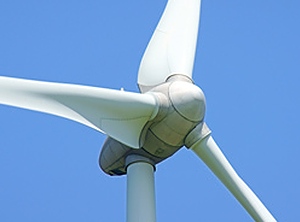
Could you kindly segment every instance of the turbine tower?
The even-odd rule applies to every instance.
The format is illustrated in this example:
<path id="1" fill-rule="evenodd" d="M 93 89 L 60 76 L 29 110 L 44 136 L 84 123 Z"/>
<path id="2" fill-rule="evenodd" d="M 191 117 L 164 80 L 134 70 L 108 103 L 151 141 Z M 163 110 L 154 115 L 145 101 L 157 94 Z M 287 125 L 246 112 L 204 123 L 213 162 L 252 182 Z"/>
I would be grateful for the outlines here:
<path id="1" fill-rule="evenodd" d="M 213 172 L 235 197 L 252 217 L 255 221 L 275 221 L 273 216 L 243 180 L 237 174 L 215 142 L 205 121 L 205 108 L 206 104 L 203 91 L 194 83 L 192 77 L 200 14 L 200 0 L 169 0 L 159 23 L 147 47 L 141 62 L 138 74 L 138 85 L 141 93 L 137 93 L 101 88 L 68 84 L 45 82 L 7 77 L 0 77 L 0 103 L 7 105 L 38 111 L 70 119 L 88 126 L 106 134 L 107 138 L 103 146 L 99 159 L 99 165 L 104 172 L 112 176 L 127 175 L 127 222 L 156 222 L 154 184 L 154 171 L 157 164 L 170 157 L 184 146 L 194 152 Z"/>

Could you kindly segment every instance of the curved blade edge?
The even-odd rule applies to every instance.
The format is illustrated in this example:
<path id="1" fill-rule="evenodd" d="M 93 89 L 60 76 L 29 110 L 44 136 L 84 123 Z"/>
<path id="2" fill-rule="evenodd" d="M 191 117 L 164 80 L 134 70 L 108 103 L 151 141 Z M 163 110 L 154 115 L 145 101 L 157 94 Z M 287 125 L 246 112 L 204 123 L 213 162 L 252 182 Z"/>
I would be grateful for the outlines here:
<path id="1" fill-rule="evenodd" d="M 182 74 L 191 78 L 192 76 L 197 39 L 200 14 L 200 10 L 201 0 L 169 0 L 159 23 L 147 47 L 141 62 L 138 77 L 138 83 L 141 88 L 149 86 L 154 86 L 164 82 L 170 75 L 177 74 Z"/>
<path id="2" fill-rule="evenodd" d="M 95 87 L 75 85 L 71 84 L 55 83 L 21 79 L 8 77 L 4 77 L 0 76 L 0 104 L 8 105 L 46 113 L 55 115 L 69 119 L 78 122 L 107 134 L 111 137 L 133 148 L 139 148 L 141 145 L 140 137 L 143 129 L 147 122 L 156 115 L 158 108 L 156 100 L 151 94 L 142 94 Z"/>

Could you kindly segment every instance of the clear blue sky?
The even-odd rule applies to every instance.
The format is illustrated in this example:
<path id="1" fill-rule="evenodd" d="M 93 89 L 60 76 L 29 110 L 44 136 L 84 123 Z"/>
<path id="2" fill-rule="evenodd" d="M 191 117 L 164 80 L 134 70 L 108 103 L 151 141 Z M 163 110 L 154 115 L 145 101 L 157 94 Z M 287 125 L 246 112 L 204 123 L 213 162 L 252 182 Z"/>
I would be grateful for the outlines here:
<path id="1" fill-rule="evenodd" d="M 201 25 L 194 71 L 194 80 L 205 92 L 207 100 L 207 113 L 206 118 L 215 138 L 230 161 L 239 173 L 262 200 L 279 221 L 299 221 L 300 177 L 299 169 L 300 143 L 299 129 L 300 123 L 300 42 L 300 0 L 213 1 L 203 0 L 202 4 Z M 83 84 L 118 89 L 122 87 L 129 91 L 137 91 L 136 80 L 139 63 L 144 50 L 163 10 L 166 0 L 147 1 L 143 0 L 113 1 L 94 0 L 84 1 L 64 1 L 12 0 L 0 2 L 0 75 L 42 80 Z M 0 221 L 19 221 L 28 222 L 67 221 L 112 222 L 125 221 L 126 177 L 112 178 L 101 172 L 98 166 L 98 155 L 105 137 L 92 129 L 68 120 L 49 115 L 0 105 Z M 184 148 L 171 158 L 157 166 L 156 177 L 157 215 L 158 222 L 207 221 L 252 221 L 246 212 L 200 160 L 191 152 Z"/>

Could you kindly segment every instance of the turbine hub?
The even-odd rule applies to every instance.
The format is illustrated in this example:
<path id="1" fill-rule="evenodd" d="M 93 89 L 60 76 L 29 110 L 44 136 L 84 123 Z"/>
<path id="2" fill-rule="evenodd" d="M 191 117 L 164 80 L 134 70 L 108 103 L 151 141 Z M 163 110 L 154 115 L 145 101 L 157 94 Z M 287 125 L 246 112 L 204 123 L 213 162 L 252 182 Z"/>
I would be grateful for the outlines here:
<path id="1" fill-rule="evenodd" d="M 111 175 L 121 175 L 126 173 L 126 157 L 133 154 L 145 157 L 151 162 L 152 161 L 154 165 L 171 156 L 183 146 L 185 145 L 185 141 L 187 136 L 195 127 L 203 122 L 205 111 L 205 98 L 201 89 L 195 85 L 193 83 L 189 78 L 183 75 L 173 75 L 164 83 L 151 89 L 148 93 L 154 94 L 159 104 L 159 111 L 155 118 L 147 123 L 140 138 L 142 146 L 139 150 L 132 149 L 111 138 L 108 138 L 103 147 L 99 160 L 100 166 L 103 170 L 105 172 Z"/>
<path id="2" fill-rule="evenodd" d="M 205 98 L 201 89 L 195 85 L 193 83 L 190 79 L 182 75 L 172 75 L 167 81 L 167 82 L 152 89 L 149 93 L 153 93 L 160 100 L 160 111 L 156 118 L 149 123 L 150 126 L 144 130 L 145 135 L 143 149 L 157 157 L 166 158 L 170 156 L 183 146 L 186 137 L 192 129 L 196 127 L 203 120 L 205 112 Z"/>

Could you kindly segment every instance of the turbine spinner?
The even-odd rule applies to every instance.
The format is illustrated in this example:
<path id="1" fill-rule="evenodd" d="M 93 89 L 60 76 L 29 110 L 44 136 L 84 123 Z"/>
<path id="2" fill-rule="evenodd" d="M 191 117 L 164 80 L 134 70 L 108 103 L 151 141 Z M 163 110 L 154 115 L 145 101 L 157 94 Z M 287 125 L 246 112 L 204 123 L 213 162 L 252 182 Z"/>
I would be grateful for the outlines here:
<path id="1" fill-rule="evenodd" d="M 153 88 L 145 94 L 153 94 L 159 102 L 159 110 L 157 116 L 152 120 L 147 123 L 143 130 L 141 139 L 143 144 L 141 149 L 135 150 L 109 137 L 104 144 L 99 159 L 99 165 L 104 172 L 110 175 L 121 175 L 126 174 L 126 159 L 128 155 L 136 154 L 144 157 L 154 164 L 154 165 L 171 156 L 182 147 L 184 146 L 186 137 L 195 127 L 203 122 L 205 111 L 205 98 L 201 89 L 193 84 L 192 80 L 184 75 L 175 74 L 168 78 L 166 82 Z"/>

